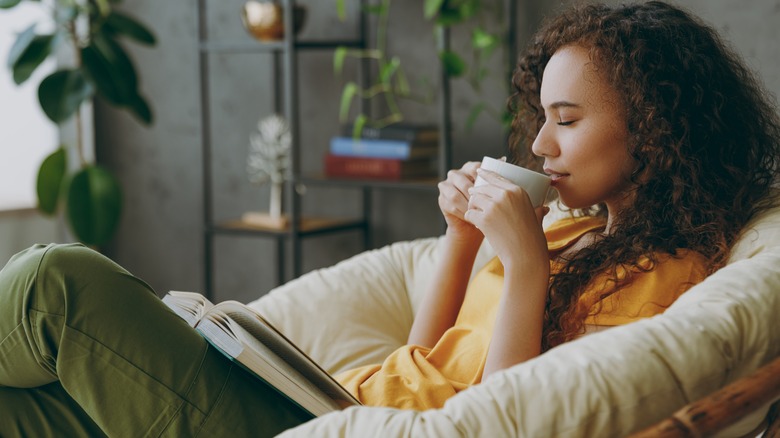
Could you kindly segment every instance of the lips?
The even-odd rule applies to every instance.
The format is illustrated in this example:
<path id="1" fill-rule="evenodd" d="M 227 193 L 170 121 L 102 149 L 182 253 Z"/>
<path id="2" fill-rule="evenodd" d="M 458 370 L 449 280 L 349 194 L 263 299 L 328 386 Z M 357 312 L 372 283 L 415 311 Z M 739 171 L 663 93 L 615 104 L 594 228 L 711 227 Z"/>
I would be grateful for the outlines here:
<path id="1" fill-rule="evenodd" d="M 551 184 L 554 185 L 559 181 L 564 178 L 569 176 L 570 175 L 566 173 L 562 173 L 552 169 L 546 168 L 545 167 L 544 172 L 544 173 L 548 175 L 551 179 Z"/>

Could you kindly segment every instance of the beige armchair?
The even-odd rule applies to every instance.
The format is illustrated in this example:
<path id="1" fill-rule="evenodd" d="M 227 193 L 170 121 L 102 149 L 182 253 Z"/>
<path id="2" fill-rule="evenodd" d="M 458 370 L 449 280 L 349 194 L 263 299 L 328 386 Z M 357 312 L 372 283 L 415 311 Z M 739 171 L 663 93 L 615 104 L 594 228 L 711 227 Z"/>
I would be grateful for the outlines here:
<path id="1" fill-rule="evenodd" d="M 487 381 L 458 394 L 441 409 L 419 412 L 380 408 L 356 407 L 321 417 L 283 434 L 290 437 L 365 436 L 491 436 L 589 437 L 624 436 L 651 426 L 687 405 L 756 370 L 780 356 L 780 208 L 757 219 L 745 231 L 728 265 L 683 295 L 664 315 L 588 335 L 552 350 L 539 357 L 491 376 Z M 334 266 L 307 274 L 250 303 L 323 366 L 332 373 L 370 363 L 377 363 L 404 343 L 438 254 L 437 237 L 398 243 L 358 255 Z M 766 416 L 773 398 L 722 432 L 722 436 L 741 436 L 755 430 Z M 492 256 L 491 249 L 484 244 L 475 266 L 480 267 Z"/>

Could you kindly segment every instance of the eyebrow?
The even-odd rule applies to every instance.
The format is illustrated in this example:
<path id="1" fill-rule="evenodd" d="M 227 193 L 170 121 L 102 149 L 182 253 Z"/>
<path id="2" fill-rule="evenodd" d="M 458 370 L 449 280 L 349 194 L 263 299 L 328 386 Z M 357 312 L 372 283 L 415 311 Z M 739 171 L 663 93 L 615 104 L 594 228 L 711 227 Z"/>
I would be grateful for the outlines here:
<path id="1" fill-rule="evenodd" d="M 548 106 L 551 109 L 556 109 L 564 107 L 569 108 L 578 108 L 582 106 L 579 104 L 567 101 L 557 101 Z"/>

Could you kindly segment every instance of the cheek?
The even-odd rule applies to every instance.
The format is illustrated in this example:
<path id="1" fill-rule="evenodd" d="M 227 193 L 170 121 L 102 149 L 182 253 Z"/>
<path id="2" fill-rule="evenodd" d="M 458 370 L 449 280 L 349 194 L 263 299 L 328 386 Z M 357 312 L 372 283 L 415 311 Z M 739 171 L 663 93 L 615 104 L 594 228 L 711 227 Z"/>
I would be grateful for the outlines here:
<path id="1" fill-rule="evenodd" d="M 602 134 L 598 141 L 600 146 L 597 155 L 603 161 L 605 165 L 611 168 L 613 173 L 624 176 L 629 176 L 634 166 L 634 160 L 630 155 L 628 149 L 628 136 L 623 132 L 619 130 L 611 130 Z"/>

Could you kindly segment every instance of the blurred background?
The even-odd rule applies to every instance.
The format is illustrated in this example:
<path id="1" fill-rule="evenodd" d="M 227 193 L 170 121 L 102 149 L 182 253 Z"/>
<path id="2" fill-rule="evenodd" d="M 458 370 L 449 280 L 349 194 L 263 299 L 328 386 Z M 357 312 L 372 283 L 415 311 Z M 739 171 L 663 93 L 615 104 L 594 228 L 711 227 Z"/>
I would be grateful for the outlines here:
<path id="1" fill-rule="evenodd" d="M 138 73 L 140 88 L 154 112 L 154 123 L 148 126 L 97 98 L 85 122 L 88 153 L 117 176 L 125 197 L 118 232 L 100 250 L 162 293 L 168 290 L 205 290 L 204 221 L 203 104 L 209 105 L 213 212 L 216 221 L 268 207 L 269 187 L 250 184 L 245 167 L 250 136 L 258 121 L 274 112 L 274 54 L 251 52 L 216 52 L 208 54 L 206 90 L 202 86 L 198 2 L 186 1 L 123 0 L 116 8 L 146 25 L 157 37 L 157 46 L 126 45 Z M 35 97 L 37 85 L 54 64 L 46 64 L 22 87 L 14 87 L 5 60 L 24 19 L 35 19 L 37 12 L 19 8 L 0 11 L 0 160 L 0 265 L 18 251 L 34 243 L 74 240 L 61 219 L 44 217 L 35 210 L 35 172 L 43 157 L 74 136 L 72 124 L 56 127 L 41 114 Z M 780 0 L 682 0 L 674 2 L 698 15 L 718 29 L 762 79 L 768 91 L 780 96 Z M 356 76 L 357 63 L 346 60 L 343 75 L 333 74 L 333 50 L 299 51 L 297 84 L 301 171 L 319 173 L 331 137 L 341 134 L 339 103 L 345 82 Z M 452 136 L 452 164 L 458 167 L 466 161 L 505 154 L 505 135 L 500 120 L 485 113 L 471 123 L 468 118 L 476 104 L 502 109 L 507 96 L 506 63 L 515 58 L 497 52 L 486 62 L 487 74 L 477 91 L 465 78 L 451 80 Z M 432 22 L 424 17 L 423 3 L 418 0 L 394 0 L 388 15 L 387 53 L 398 58 L 411 86 L 434 91 L 430 102 L 401 101 L 405 120 L 421 123 L 439 122 L 438 57 Z M 279 256 L 275 238 L 226 234 L 213 237 L 213 299 L 253 300 L 276 285 Z M 376 188 L 370 207 L 374 248 L 397 241 L 439 235 L 443 230 L 434 190 L 406 190 Z M 345 40 L 359 35 L 358 2 L 346 0 L 346 20 L 339 19 L 336 0 L 297 0 L 308 12 L 298 37 L 300 41 Z M 347 231 L 303 239 L 302 272 L 333 264 L 364 250 L 360 231 Z M 362 214 L 360 188 L 307 185 L 302 200 L 303 215 L 349 217 Z M 243 27 L 240 16 L 243 0 L 206 0 L 203 24 L 211 42 L 255 42 Z M 515 31 L 504 46 L 520 51 L 543 19 L 570 1 L 520 0 L 516 2 Z M 450 37 L 453 51 L 471 45 L 471 28 L 454 26 Z M 485 26 L 501 29 L 509 18 L 499 13 L 488 17 Z M 289 243 L 281 257 L 289 263 Z M 288 266 L 284 276 L 293 276 Z"/>

